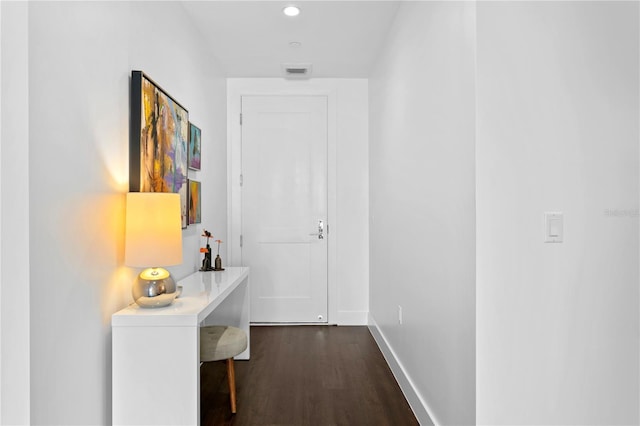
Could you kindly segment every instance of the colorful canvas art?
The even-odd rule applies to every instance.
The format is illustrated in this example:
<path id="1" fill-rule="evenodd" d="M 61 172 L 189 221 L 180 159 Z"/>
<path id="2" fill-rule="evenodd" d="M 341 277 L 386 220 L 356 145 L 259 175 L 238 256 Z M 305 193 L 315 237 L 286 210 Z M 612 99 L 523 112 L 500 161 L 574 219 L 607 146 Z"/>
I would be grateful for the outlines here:
<path id="1" fill-rule="evenodd" d="M 189 224 L 194 224 L 201 223 L 201 184 L 199 181 L 189 180 Z"/>
<path id="2" fill-rule="evenodd" d="M 182 225 L 185 229 L 188 223 L 187 190 L 187 173 L 189 129 L 188 111 L 183 107 L 140 71 L 132 71 L 132 121 L 130 159 L 130 191 L 151 192 L 171 192 L 180 194 L 182 209 Z"/>
<path id="3" fill-rule="evenodd" d="M 189 131 L 189 168 L 195 170 L 201 170 L 201 130 L 196 126 L 189 122 L 190 133 Z"/>

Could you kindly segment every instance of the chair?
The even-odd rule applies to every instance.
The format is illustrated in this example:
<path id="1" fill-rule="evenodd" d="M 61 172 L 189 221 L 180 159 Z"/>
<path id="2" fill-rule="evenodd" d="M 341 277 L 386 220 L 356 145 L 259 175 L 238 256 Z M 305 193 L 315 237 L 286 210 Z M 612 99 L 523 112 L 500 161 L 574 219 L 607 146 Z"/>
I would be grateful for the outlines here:
<path id="1" fill-rule="evenodd" d="M 200 328 L 200 361 L 203 362 L 226 360 L 227 372 L 230 395 L 231 412 L 236 414 L 236 391 L 235 380 L 234 357 L 243 352 L 247 347 L 247 337 L 244 331 L 238 328 L 229 326 L 204 326 Z"/>

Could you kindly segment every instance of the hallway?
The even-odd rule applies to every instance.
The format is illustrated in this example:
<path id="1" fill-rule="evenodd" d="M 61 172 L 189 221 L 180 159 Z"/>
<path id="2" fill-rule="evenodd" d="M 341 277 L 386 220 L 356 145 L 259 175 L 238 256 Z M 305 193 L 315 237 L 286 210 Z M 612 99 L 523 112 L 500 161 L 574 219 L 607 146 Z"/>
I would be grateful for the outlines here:
<path id="1" fill-rule="evenodd" d="M 226 425 L 405 425 L 418 424 L 367 327 L 303 326 L 276 326 L 272 327 L 251 327 L 251 361 L 236 361 L 238 412 L 233 418 L 230 413 L 224 362 L 206 363 L 201 369 L 201 417 L 203 426 Z"/>
<path id="2" fill-rule="evenodd" d="M 251 186 L 242 169 L 242 101 L 245 96 L 326 96 L 328 128 L 327 211 L 327 322 L 338 327 L 261 327 L 254 330 L 251 362 L 238 362 L 239 414 L 230 418 L 223 369 L 216 365 L 203 367 L 203 398 L 198 380 L 188 382 L 190 406 L 176 405 L 196 424 L 323 424 L 404 423 L 397 418 L 409 412 L 404 399 L 394 403 L 398 388 L 370 337 L 383 332 L 387 343 L 382 350 L 419 423 L 445 425 L 640 425 L 640 1 L 514 1 L 301 1 L 297 18 L 282 13 L 290 1 L 0 1 L 1 180 L 0 207 L 0 425 L 112 425 L 118 400 L 134 401 L 123 392 L 115 392 L 112 315 L 129 306 L 140 269 L 126 263 L 126 194 L 131 188 L 135 141 L 143 127 L 132 119 L 131 71 L 144 71 L 190 113 L 179 129 L 190 123 L 201 130 L 201 168 L 182 167 L 201 202 L 200 221 L 182 230 L 182 262 L 168 270 L 179 281 L 201 268 L 204 228 L 218 239 L 223 268 L 243 265 L 244 224 L 232 218 L 242 203 L 242 186 Z M 176 388 L 157 393 L 156 379 L 170 381 L 152 369 L 147 384 L 156 407 L 171 406 L 184 382 L 170 357 Z M 320 217 L 299 228 L 303 238 L 317 237 Z M 288 260 L 276 250 L 270 250 L 264 262 Z M 302 78 L 291 78 L 286 69 L 308 70 Z M 200 378 L 196 356 L 192 365 L 181 365 Z M 284 189 L 298 177 L 290 177 L 277 187 Z M 160 411 L 133 409 L 144 416 Z M 194 345 L 174 346 L 195 353 Z M 271 234 L 285 238 L 276 225 Z M 265 274 L 256 267 L 250 277 Z"/>

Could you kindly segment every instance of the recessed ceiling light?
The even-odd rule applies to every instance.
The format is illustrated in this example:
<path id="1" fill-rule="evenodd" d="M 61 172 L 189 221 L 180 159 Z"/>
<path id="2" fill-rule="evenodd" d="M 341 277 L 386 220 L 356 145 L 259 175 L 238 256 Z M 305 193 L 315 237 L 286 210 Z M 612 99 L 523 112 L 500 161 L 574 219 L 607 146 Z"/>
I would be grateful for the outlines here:
<path id="1" fill-rule="evenodd" d="M 301 47 L 301 42 L 293 41 L 289 43 L 289 46 L 292 48 L 297 48 Z"/>
<path id="2" fill-rule="evenodd" d="M 289 16 L 291 17 L 299 15 L 300 11 L 301 10 L 297 7 L 292 5 L 290 6 L 288 6 L 283 9 L 283 13 L 287 16 Z"/>

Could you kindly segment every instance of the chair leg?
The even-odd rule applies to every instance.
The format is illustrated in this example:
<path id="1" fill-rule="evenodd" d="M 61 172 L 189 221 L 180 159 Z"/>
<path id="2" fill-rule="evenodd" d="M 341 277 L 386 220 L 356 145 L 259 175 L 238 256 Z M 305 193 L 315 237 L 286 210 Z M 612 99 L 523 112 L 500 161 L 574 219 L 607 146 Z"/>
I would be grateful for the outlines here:
<path id="1" fill-rule="evenodd" d="M 231 411 L 234 415 L 236 412 L 236 393 L 235 376 L 234 359 L 230 358 L 226 360 L 227 366 L 228 381 L 230 394 Z"/>

